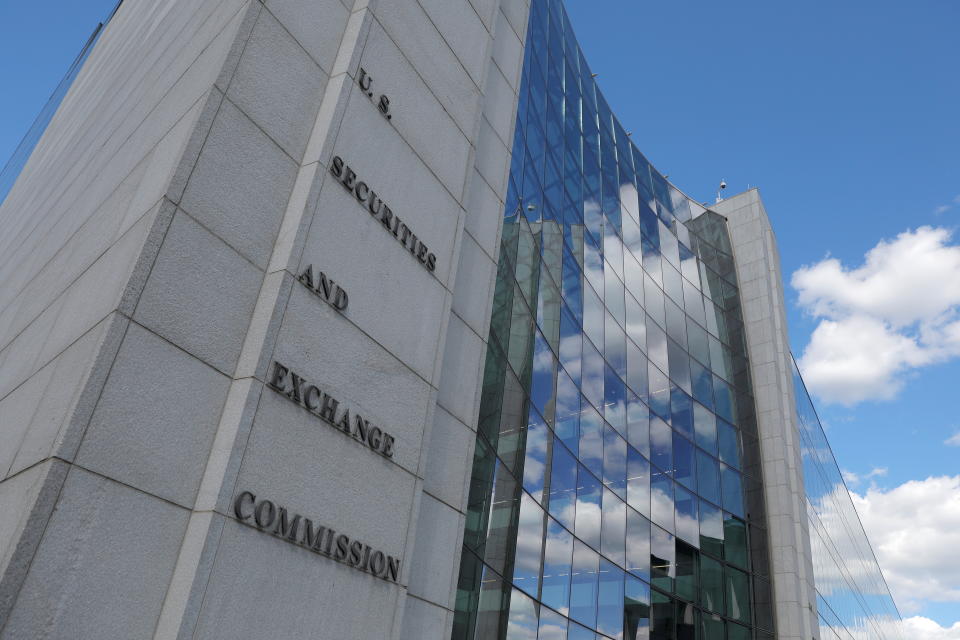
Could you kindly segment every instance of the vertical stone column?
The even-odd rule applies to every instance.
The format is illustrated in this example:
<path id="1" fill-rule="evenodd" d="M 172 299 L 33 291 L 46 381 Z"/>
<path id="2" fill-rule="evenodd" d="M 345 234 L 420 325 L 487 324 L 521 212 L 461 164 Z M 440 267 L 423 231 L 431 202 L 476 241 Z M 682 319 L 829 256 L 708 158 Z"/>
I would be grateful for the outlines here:
<path id="1" fill-rule="evenodd" d="M 479 406 L 479 402 L 499 250 L 507 178 L 509 170 L 529 1 L 482 2 L 469 0 L 482 28 L 488 33 L 484 51 L 478 51 L 477 89 L 482 89 L 480 118 L 473 124 L 468 170 L 464 186 L 464 216 L 442 361 L 433 423 L 421 453 L 422 492 L 410 562 L 412 569 L 401 638 L 412 640 L 446 640 L 450 637 Z M 444 11 L 460 13 L 471 11 L 466 1 L 445 4 Z M 452 41 L 459 38 L 450 19 L 444 35 Z"/>
<path id="2" fill-rule="evenodd" d="M 800 444 L 793 385 L 780 260 L 773 231 L 757 189 L 753 189 L 712 206 L 712 210 L 727 218 L 740 289 L 741 302 L 756 405 L 766 503 L 775 609 L 778 638 L 786 640 L 815 640 L 820 637 L 808 525 Z"/>

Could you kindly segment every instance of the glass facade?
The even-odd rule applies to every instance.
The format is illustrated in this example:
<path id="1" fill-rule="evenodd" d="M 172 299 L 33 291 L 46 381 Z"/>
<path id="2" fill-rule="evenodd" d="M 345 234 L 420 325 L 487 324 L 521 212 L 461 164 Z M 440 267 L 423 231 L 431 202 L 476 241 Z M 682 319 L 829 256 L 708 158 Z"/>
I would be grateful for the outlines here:
<path id="1" fill-rule="evenodd" d="M 884 640 L 904 640 L 901 618 L 884 579 L 849 494 L 810 397 L 794 363 L 793 376 L 802 449 L 804 478 L 820 627 L 823 640 L 861 638 Z"/>
<path id="2" fill-rule="evenodd" d="M 610 111 L 584 59 L 560 0 L 533 0 L 530 17 L 462 553 L 453 634 L 454 640 L 527 639 L 766 639 L 774 637 L 763 500 L 754 409 L 735 272 L 724 219 L 687 198 L 651 166 Z"/>

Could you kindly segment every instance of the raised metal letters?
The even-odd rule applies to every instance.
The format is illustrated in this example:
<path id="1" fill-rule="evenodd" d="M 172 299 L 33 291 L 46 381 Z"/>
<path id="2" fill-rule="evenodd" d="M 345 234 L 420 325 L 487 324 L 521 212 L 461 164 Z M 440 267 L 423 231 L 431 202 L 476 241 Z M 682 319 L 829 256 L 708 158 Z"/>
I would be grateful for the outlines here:
<path id="1" fill-rule="evenodd" d="M 298 277 L 298 281 L 313 293 L 318 296 L 339 311 L 343 312 L 348 307 L 349 299 L 346 290 L 329 278 L 321 271 L 316 271 L 316 278 L 314 275 L 313 265 L 308 265 L 301 273 Z"/>
<path id="2" fill-rule="evenodd" d="M 384 430 L 365 419 L 359 414 L 340 404 L 338 400 L 320 390 L 317 386 L 309 384 L 297 374 L 275 360 L 267 382 L 269 387 L 286 398 L 303 407 L 330 425 L 353 437 L 378 453 L 388 458 L 393 458 L 395 438 Z"/>
<path id="3" fill-rule="evenodd" d="M 313 521 L 293 513 L 269 500 L 264 499 L 258 500 L 256 495 L 248 491 L 243 491 L 234 500 L 234 514 L 239 521 L 292 543 L 388 581 L 399 583 L 400 560 L 384 553 L 325 526 L 314 527 Z"/>
<path id="4" fill-rule="evenodd" d="M 353 194 L 358 201 L 365 204 L 370 214 L 379 220 L 384 228 L 388 232 L 407 249 L 429 272 L 434 272 L 436 268 L 436 257 L 411 229 L 396 216 L 390 208 L 365 182 L 358 180 L 358 176 L 355 171 L 348 166 L 340 156 L 335 156 L 331 162 L 330 169 L 332 175 L 338 179 L 343 187 Z"/>
<path id="5" fill-rule="evenodd" d="M 358 74 L 357 81 L 360 87 L 372 101 L 374 95 L 371 89 L 373 78 L 361 67 Z M 388 120 L 392 120 L 392 115 L 389 114 L 390 100 L 385 94 L 379 96 L 377 103 L 378 111 Z"/>

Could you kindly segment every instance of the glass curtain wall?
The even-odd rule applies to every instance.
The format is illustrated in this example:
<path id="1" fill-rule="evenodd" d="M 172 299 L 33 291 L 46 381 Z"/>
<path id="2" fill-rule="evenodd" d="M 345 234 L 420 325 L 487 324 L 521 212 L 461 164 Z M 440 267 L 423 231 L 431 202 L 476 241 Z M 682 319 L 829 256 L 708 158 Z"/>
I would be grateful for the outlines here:
<path id="1" fill-rule="evenodd" d="M 454 640 L 530 639 L 727 640 L 774 638 L 764 513 L 755 420 L 736 278 L 724 219 L 689 200 L 648 163 L 610 111 L 581 52 L 560 0 L 533 0 L 531 10 L 467 514 L 453 633 Z"/>
<path id="2" fill-rule="evenodd" d="M 818 609 L 822 638 L 826 640 L 851 640 L 855 639 L 900 640 L 904 638 L 901 619 L 855 509 L 810 397 L 794 362 L 793 376 L 802 449 L 803 467 Z"/>

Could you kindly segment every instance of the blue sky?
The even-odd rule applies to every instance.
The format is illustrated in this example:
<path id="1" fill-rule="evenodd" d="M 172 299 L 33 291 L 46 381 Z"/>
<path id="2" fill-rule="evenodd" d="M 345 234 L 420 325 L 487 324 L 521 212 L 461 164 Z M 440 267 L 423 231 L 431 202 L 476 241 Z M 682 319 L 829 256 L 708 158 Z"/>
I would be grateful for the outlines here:
<path id="1" fill-rule="evenodd" d="M 949 337 L 960 301 L 960 100 L 960 3 L 950 0 L 777 3 L 755 0 L 721 3 L 680 1 L 655 3 L 638 0 L 567 0 L 568 11 L 587 57 L 613 109 L 645 154 L 682 190 L 701 201 L 712 201 L 720 179 L 727 180 L 729 194 L 759 185 L 778 238 L 785 280 L 806 266 L 797 287 L 786 287 L 792 348 L 799 359 L 807 351 L 817 327 L 837 327 L 802 364 L 814 367 L 824 354 L 864 361 L 848 380 L 824 380 L 805 371 L 838 460 L 849 476 L 867 527 L 886 571 L 904 559 L 896 541 L 903 535 L 918 537 L 902 521 L 922 521 L 931 551 L 927 593 L 899 578 L 892 588 L 919 597 L 897 599 L 904 616 L 925 615 L 946 628 L 960 620 L 960 564 L 938 563 L 936 554 L 960 556 L 960 447 L 944 443 L 960 430 L 960 412 L 954 402 L 960 371 L 960 335 Z M 0 71 L 5 99 L 0 102 L 0 163 L 6 161 L 99 20 L 108 15 L 116 0 L 52 1 L 39 4 L 0 0 Z M 933 300 L 925 314 L 904 315 L 882 295 L 897 291 L 897 275 L 909 266 L 917 305 Z M 909 250 L 916 245 L 936 248 L 937 264 L 914 264 Z M 877 329 L 876 341 L 852 344 L 849 335 L 864 336 L 862 325 Z M 931 631 L 927 638 L 960 639 L 960 625 L 950 632 Z M 867 253 L 885 241 L 864 270 Z"/>

